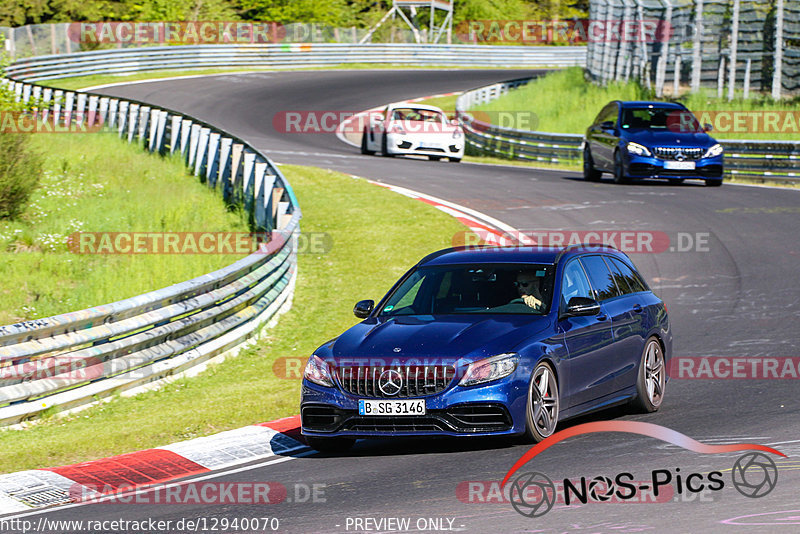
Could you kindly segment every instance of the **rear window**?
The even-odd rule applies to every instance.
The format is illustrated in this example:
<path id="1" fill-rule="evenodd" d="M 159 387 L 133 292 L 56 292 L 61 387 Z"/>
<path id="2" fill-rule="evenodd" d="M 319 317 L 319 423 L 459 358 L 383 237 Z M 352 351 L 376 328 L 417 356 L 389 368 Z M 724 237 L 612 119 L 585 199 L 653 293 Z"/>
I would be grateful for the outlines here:
<path id="1" fill-rule="evenodd" d="M 613 275 L 617 284 L 624 293 L 634 293 L 648 290 L 644 282 L 639 275 L 624 263 L 616 258 L 609 257 L 610 264 L 615 271 Z"/>

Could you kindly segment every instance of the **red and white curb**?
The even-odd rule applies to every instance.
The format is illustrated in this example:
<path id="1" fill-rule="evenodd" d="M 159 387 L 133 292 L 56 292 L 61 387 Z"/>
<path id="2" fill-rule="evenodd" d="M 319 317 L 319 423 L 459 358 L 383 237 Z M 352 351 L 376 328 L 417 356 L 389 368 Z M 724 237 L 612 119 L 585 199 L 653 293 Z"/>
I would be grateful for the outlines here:
<path id="1" fill-rule="evenodd" d="M 0 475 L 0 515 L 30 511 L 41 508 L 72 503 L 78 497 L 83 500 L 101 495 L 95 488 L 102 488 L 104 493 L 150 486 L 189 476 L 197 475 L 275 456 L 288 456 L 308 449 L 299 436 L 300 419 L 299 415 L 241 428 L 156 448 L 60 467 L 24 471 Z"/>
<path id="2" fill-rule="evenodd" d="M 478 236 L 482 243 L 487 245 L 504 246 L 533 245 L 535 241 L 515 228 L 501 221 L 483 213 L 461 205 L 430 195 L 399 186 L 384 183 L 371 180 L 367 180 L 368 182 L 411 198 L 414 198 L 432 206 L 455 218 Z"/>

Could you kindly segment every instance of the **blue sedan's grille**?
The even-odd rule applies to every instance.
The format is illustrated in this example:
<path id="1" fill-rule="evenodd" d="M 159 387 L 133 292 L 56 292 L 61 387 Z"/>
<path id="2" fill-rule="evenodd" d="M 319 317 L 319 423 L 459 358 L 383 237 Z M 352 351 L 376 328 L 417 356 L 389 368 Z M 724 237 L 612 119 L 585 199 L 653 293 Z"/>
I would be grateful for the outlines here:
<path id="1" fill-rule="evenodd" d="M 696 160 L 701 159 L 706 149 L 700 148 L 678 147 L 655 147 L 654 152 L 655 156 L 661 159 L 682 161 L 685 160 Z"/>
<path id="2" fill-rule="evenodd" d="M 453 365 L 436 364 L 438 365 L 380 366 L 343 366 L 336 369 L 337 378 L 343 390 L 351 394 L 364 397 L 385 398 L 393 398 L 416 397 L 436 394 L 446 389 L 456 374 Z M 399 374 L 399 391 L 391 396 L 380 389 L 380 378 L 385 372 L 390 370 L 396 371 L 392 378 L 396 382 Z"/>

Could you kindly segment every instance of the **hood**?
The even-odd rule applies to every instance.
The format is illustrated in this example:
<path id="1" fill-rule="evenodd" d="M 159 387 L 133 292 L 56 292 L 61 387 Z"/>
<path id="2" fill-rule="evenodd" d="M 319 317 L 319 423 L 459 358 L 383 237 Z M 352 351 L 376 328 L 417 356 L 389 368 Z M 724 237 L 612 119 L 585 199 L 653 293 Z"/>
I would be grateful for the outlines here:
<path id="1" fill-rule="evenodd" d="M 336 359 L 382 358 L 394 361 L 439 358 L 454 360 L 464 357 L 473 360 L 515 350 L 523 341 L 544 330 L 550 325 L 550 319 L 546 316 L 495 315 L 441 317 L 423 316 L 406 316 L 372 319 L 353 326 L 336 339 L 330 347 L 330 354 Z"/>
<path id="2" fill-rule="evenodd" d="M 642 144 L 649 147 L 659 146 L 672 147 L 685 147 L 689 148 L 694 147 L 708 148 L 717 142 L 706 133 L 702 132 L 691 133 L 689 132 L 676 132 L 668 130 L 631 129 L 622 131 L 622 135 L 625 140 Z"/>

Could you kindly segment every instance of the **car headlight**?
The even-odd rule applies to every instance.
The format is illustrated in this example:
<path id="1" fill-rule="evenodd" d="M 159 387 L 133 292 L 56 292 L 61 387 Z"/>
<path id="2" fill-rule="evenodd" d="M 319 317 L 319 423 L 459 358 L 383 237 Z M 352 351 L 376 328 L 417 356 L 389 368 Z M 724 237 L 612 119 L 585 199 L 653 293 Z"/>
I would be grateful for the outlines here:
<path id="1" fill-rule="evenodd" d="M 455 139 L 459 139 L 462 137 L 462 133 L 459 129 L 455 130 L 452 137 Z"/>
<path id="2" fill-rule="evenodd" d="M 329 387 L 333 387 L 333 381 L 329 365 L 324 360 L 313 354 L 309 359 L 304 371 L 304 378 L 318 385 Z"/>
<path id="3" fill-rule="evenodd" d="M 718 143 L 708 149 L 704 154 L 703 158 L 709 158 L 718 156 L 723 153 L 723 147 Z"/>
<path id="4" fill-rule="evenodd" d="M 487 358 L 471 363 L 467 368 L 465 374 L 458 384 L 462 386 L 468 386 L 493 381 L 508 376 L 516 369 L 519 357 L 517 353 L 506 353 Z"/>
<path id="5" fill-rule="evenodd" d="M 395 133 L 404 135 L 407 133 L 406 132 L 404 127 L 400 125 L 394 125 L 392 129 L 392 133 Z"/>
<path id="6" fill-rule="evenodd" d="M 644 156 L 651 156 L 651 153 L 648 148 L 640 144 L 633 142 L 628 142 L 627 147 L 626 146 L 628 152 L 634 154 Z"/>

